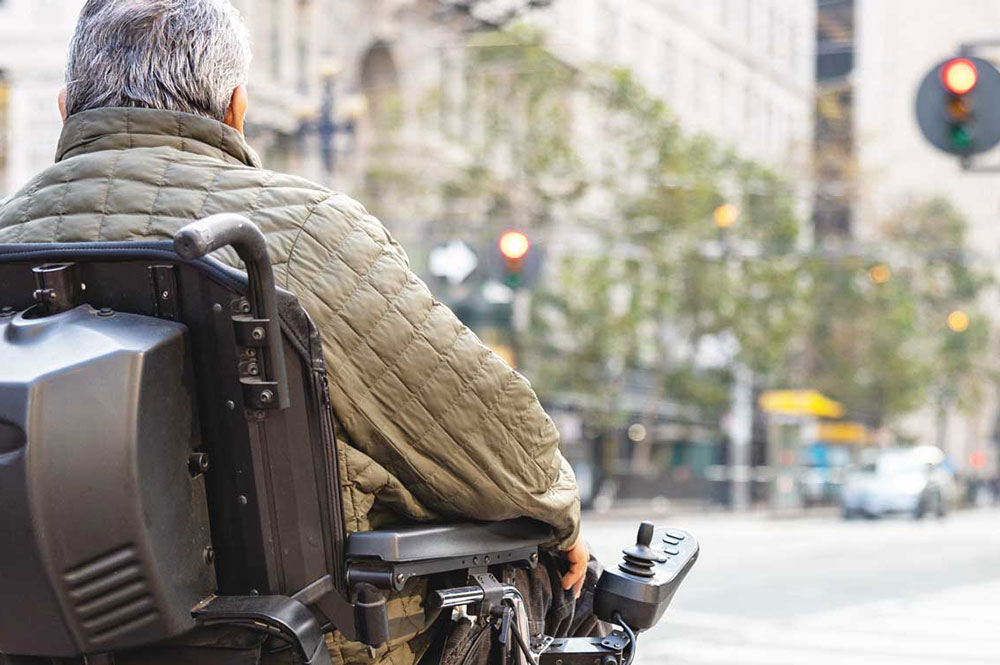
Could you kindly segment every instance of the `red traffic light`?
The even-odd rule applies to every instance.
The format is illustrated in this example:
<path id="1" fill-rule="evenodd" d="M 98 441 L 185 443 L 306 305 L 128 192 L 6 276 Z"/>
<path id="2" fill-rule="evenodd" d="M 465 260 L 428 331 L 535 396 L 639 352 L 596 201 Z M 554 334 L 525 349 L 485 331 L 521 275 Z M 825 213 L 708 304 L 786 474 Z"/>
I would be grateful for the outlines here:
<path id="1" fill-rule="evenodd" d="M 529 251 L 531 245 L 529 239 L 525 234 L 518 231 L 507 231 L 501 237 L 499 243 L 499 248 L 503 256 L 509 260 L 513 261 L 517 261 L 523 258 Z"/>
<path id="2" fill-rule="evenodd" d="M 971 91 L 976 85 L 978 81 L 978 72 L 974 63 L 968 59 L 959 58 L 950 61 L 943 66 L 941 76 L 943 84 L 948 91 L 955 95 L 963 95 Z"/>

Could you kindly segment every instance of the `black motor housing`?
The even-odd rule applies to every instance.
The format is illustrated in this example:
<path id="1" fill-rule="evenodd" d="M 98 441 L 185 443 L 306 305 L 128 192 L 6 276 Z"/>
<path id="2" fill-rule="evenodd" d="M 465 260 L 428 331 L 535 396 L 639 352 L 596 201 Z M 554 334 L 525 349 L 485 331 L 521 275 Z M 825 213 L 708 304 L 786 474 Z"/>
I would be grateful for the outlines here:
<path id="1" fill-rule="evenodd" d="M 190 473 L 188 461 L 200 442 L 192 407 L 192 381 L 186 327 L 178 322 L 81 306 L 47 317 L 37 308 L 0 317 L 0 549 L 0 653 L 65 657 L 116 651 L 181 635 L 193 627 L 192 608 L 215 590 L 204 476 Z"/>

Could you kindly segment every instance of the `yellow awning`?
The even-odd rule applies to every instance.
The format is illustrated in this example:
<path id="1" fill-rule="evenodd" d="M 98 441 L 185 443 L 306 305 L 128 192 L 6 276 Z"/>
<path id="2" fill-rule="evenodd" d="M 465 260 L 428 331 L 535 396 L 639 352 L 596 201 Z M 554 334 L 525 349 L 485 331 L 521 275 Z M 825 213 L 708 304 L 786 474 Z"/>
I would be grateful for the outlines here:
<path id="1" fill-rule="evenodd" d="M 818 441 L 835 444 L 864 445 L 869 444 L 869 433 L 867 427 L 860 423 L 845 421 L 835 421 L 818 423 L 817 436 Z"/>
<path id="2" fill-rule="evenodd" d="M 759 407 L 766 412 L 774 414 L 841 418 L 844 414 L 844 406 L 814 390 L 776 390 L 763 393 L 759 400 Z"/>

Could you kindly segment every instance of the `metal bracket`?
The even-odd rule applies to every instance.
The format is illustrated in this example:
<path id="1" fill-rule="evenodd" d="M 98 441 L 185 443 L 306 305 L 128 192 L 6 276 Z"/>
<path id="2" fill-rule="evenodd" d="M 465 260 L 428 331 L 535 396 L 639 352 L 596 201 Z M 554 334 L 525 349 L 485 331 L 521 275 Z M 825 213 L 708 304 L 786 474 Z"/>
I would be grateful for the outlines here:
<path id="1" fill-rule="evenodd" d="M 250 348 L 265 348 L 269 346 L 270 342 L 268 338 L 268 328 L 270 324 L 270 319 L 262 318 L 254 318 L 248 315 L 237 315 L 232 318 L 236 337 L 236 343 L 240 346 Z"/>
<path id="2" fill-rule="evenodd" d="M 232 316 L 236 344 L 240 349 L 240 356 L 247 358 L 240 362 L 241 383 L 243 391 L 244 405 L 249 409 L 257 411 L 278 409 L 281 402 L 281 386 L 277 380 L 270 380 L 274 369 L 267 366 L 273 357 L 270 339 L 271 319 L 257 317 L 244 313 L 246 301 L 241 300 L 234 304 L 234 309 L 238 312 Z M 278 348 L 273 350 L 281 354 L 281 340 L 278 339 Z"/>
<path id="3" fill-rule="evenodd" d="M 244 377 L 240 380 L 243 393 L 244 404 L 248 408 L 254 410 L 260 410 L 277 409 L 279 404 L 278 382 L 272 381 L 267 381 L 257 378 Z"/>
<path id="4" fill-rule="evenodd" d="M 53 315 L 71 309 L 76 306 L 77 297 L 80 290 L 80 284 L 76 274 L 76 263 L 63 263 L 61 264 L 45 264 L 31 269 L 35 276 L 36 288 L 33 294 L 33 298 L 44 310 L 47 315 Z"/>
<path id="5" fill-rule="evenodd" d="M 555 639 L 546 645 L 544 650 L 539 653 L 537 661 L 539 665 L 619 665 L 622 661 L 622 653 L 627 643 L 627 639 L 620 642 L 616 639 L 595 637 L 583 638 L 565 638 Z M 611 642 L 611 647 L 606 643 Z"/>
<path id="6" fill-rule="evenodd" d="M 156 316 L 169 320 L 176 320 L 178 316 L 178 303 L 176 267 L 172 265 L 156 265 L 148 267 L 153 291 Z"/>
<path id="7" fill-rule="evenodd" d="M 491 573 L 472 575 L 471 578 L 475 585 L 481 588 L 483 592 L 482 600 L 469 607 L 469 614 L 481 616 L 490 616 L 492 611 L 496 607 L 501 606 L 506 592 L 506 586 L 497 581 Z"/>

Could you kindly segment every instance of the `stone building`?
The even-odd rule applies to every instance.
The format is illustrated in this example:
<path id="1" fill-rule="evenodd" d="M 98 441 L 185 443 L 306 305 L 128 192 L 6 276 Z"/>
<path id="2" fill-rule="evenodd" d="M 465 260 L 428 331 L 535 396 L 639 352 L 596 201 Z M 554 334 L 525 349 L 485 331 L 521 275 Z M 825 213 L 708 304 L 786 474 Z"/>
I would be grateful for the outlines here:
<path id="1" fill-rule="evenodd" d="M 648 89 L 668 103 L 685 131 L 706 133 L 735 148 L 742 156 L 786 172 L 800 174 L 809 159 L 812 127 L 816 9 L 812 2 L 772 0 L 555 0 L 545 24 L 551 32 L 552 49 L 572 63 L 593 62 L 629 68 Z"/>

